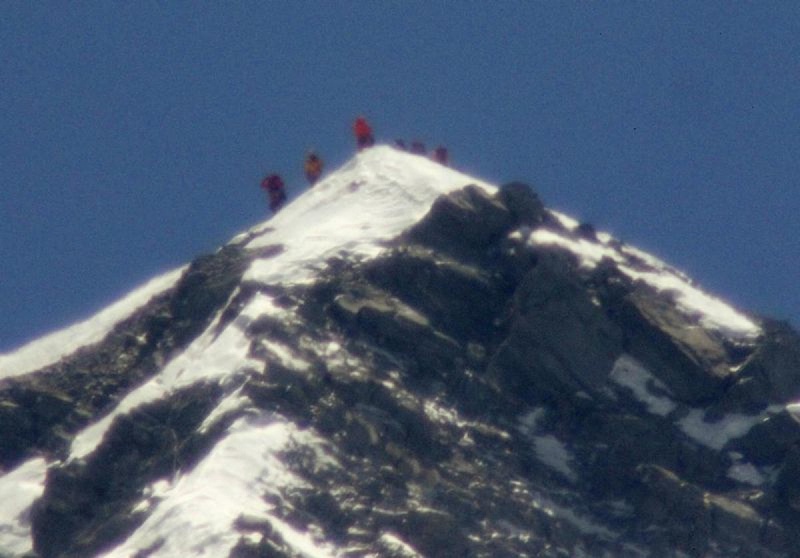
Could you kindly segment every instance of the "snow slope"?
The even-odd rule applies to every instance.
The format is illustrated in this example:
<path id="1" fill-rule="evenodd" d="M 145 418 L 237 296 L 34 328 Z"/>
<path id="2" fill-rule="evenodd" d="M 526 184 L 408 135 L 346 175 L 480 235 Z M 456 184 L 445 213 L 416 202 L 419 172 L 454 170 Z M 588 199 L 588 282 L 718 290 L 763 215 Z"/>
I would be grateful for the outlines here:
<path id="1" fill-rule="evenodd" d="M 266 249 L 272 246 L 283 246 L 283 251 L 277 256 L 256 260 L 245 275 L 245 279 L 267 284 L 301 283 L 311 278 L 315 270 L 323 268 L 328 257 L 346 253 L 350 257 L 375 257 L 382 249 L 381 242 L 391 239 L 420 219 L 438 196 L 473 183 L 492 192 L 496 187 L 421 157 L 386 146 L 378 146 L 361 153 L 335 173 L 327 177 L 310 190 L 283 209 L 272 219 L 234 240 L 252 239 L 246 244 L 249 249 Z"/>

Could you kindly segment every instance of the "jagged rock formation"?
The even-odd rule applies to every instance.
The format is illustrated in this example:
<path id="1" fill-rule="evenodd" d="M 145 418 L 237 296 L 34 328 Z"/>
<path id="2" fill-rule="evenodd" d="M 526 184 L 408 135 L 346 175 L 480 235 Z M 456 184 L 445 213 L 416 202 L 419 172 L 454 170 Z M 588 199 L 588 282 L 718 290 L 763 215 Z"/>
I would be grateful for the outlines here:
<path id="1" fill-rule="evenodd" d="M 512 183 L 495 192 L 471 185 L 438 198 L 421 220 L 385 244 L 379 256 L 360 259 L 334 252 L 309 281 L 267 283 L 245 270 L 257 259 L 263 267 L 286 253 L 280 245 L 252 246 L 259 230 L 194 263 L 178 284 L 119 324 L 103 341 L 40 371 L 3 380 L 0 386 L 0 463 L 8 471 L 43 454 L 51 464 L 42 493 L 31 509 L 33 557 L 125 556 L 136 557 L 215 555 L 239 558 L 294 556 L 796 556 L 800 529 L 800 429 L 784 406 L 800 396 L 800 338 L 788 325 L 725 313 L 715 322 L 686 304 L 677 288 L 661 288 L 653 276 L 686 279 L 649 257 L 546 209 L 529 187 Z"/>

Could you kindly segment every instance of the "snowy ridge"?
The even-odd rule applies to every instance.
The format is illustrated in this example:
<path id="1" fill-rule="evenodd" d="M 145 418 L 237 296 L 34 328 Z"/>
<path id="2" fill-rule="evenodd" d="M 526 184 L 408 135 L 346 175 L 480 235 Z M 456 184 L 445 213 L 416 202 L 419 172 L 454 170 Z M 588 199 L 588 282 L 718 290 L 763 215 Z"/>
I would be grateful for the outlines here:
<path id="1" fill-rule="evenodd" d="M 687 314 L 697 316 L 699 323 L 705 328 L 718 331 L 734 339 L 752 340 L 761 334 L 761 326 L 723 301 L 697 288 L 687 276 L 649 254 L 621 243 L 606 233 L 596 233 L 596 239 L 589 239 L 579 235 L 577 231 L 579 224 L 571 218 L 554 212 L 563 227 L 563 231 L 543 228 L 533 231 L 528 240 L 532 245 L 552 245 L 566 249 L 577 256 L 582 267 L 592 269 L 605 259 L 613 261 L 619 270 L 633 280 L 641 280 L 659 292 L 671 293 L 679 307 Z"/>
<path id="2" fill-rule="evenodd" d="M 120 300 L 87 319 L 61 330 L 52 333 L 33 341 L 14 351 L 0 356 L 0 379 L 21 375 L 37 370 L 54 363 L 80 348 L 100 341 L 119 323 L 129 317 L 153 298 L 173 287 L 180 278 L 187 266 L 182 266 L 152 279 Z"/>

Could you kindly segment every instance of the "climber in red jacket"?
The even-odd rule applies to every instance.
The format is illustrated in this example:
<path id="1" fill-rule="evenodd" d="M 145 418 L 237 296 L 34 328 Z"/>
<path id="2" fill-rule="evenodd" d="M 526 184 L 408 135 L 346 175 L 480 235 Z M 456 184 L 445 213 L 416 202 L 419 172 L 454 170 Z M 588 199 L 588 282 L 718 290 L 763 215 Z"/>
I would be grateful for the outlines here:
<path id="1" fill-rule="evenodd" d="M 363 116 L 359 116 L 356 120 L 353 126 L 353 130 L 356 138 L 357 146 L 359 151 L 363 149 L 374 145 L 374 139 L 371 127 Z"/>
<path id="2" fill-rule="evenodd" d="M 283 181 L 279 175 L 275 174 L 271 174 L 263 179 L 261 183 L 261 188 L 265 190 L 269 197 L 269 208 L 275 213 L 283 206 L 287 199 Z"/>

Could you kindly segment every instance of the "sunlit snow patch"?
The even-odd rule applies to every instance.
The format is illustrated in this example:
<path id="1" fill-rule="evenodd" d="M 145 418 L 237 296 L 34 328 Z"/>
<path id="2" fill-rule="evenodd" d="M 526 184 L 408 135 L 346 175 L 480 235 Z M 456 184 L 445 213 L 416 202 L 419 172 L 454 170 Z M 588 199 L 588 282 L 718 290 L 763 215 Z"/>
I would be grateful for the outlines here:
<path id="1" fill-rule="evenodd" d="M 666 396 L 669 392 L 666 386 L 639 362 L 629 355 L 623 355 L 616 360 L 609 377 L 617 384 L 630 390 L 636 399 L 645 404 L 649 412 L 661 416 L 666 416 L 677 407 L 675 402 Z M 657 395 L 651 390 L 650 386 L 655 388 L 665 395 Z"/>
<path id="2" fill-rule="evenodd" d="M 731 440 L 746 435 L 755 425 L 780 411 L 782 407 L 773 405 L 769 407 L 762 413 L 755 415 L 747 415 L 736 413 L 731 413 L 714 422 L 706 422 L 705 417 L 705 411 L 701 409 L 693 409 L 683 418 L 676 423 L 685 433 L 696 441 L 715 450 L 720 450 Z"/>
<path id="3" fill-rule="evenodd" d="M 17 556 L 24 554 L 32 549 L 32 544 L 29 513 L 33 502 L 43 494 L 47 467 L 44 458 L 34 458 L 22 464 L 15 469 L 0 477 L 0 556 L 10 555 Z"/>
<path id="4" fill-rule="evenodd" d="M 389 555 L 399 558 L 421 558 L 421 555 L 409 545 L 396 535 L 392 533 L 383 533 L 380 537 L 378 543 L 388 551 Z"/>
<path id="5" fill-rule="evenodd" d="M 800 402 L 791 403 L 786 405 L 785 409 L 795 421 L 800 422 Z"/>

